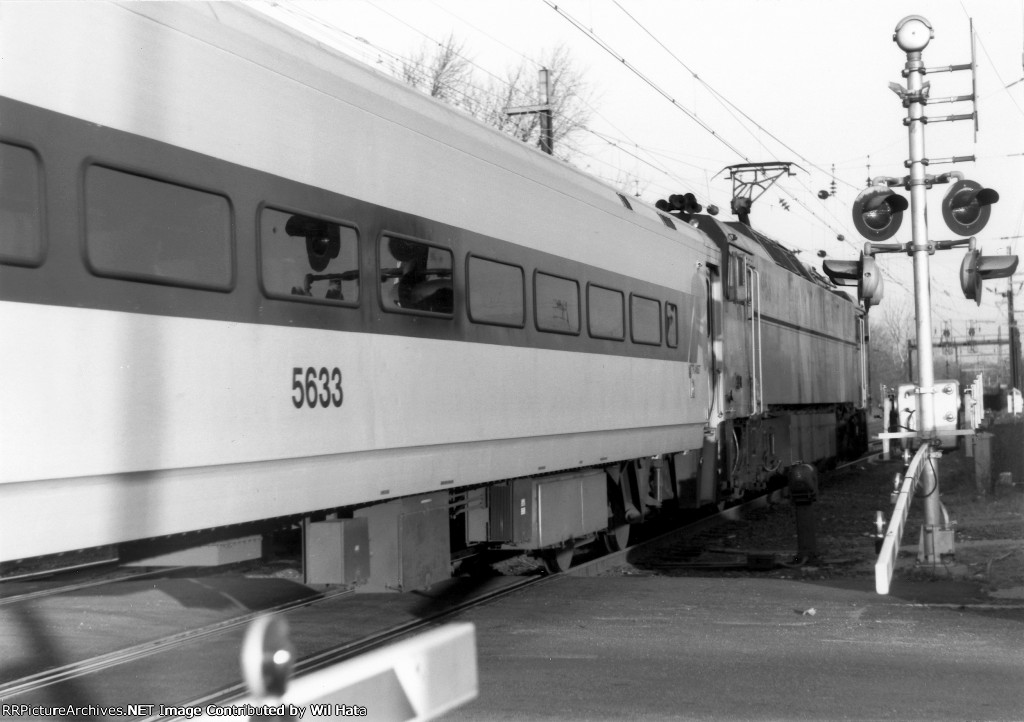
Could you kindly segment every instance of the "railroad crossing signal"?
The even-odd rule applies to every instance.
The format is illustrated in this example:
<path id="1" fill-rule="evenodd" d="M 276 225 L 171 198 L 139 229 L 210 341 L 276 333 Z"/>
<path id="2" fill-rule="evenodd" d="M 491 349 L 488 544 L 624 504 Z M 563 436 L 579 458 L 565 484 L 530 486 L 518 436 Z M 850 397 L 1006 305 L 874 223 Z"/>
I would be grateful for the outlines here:
<path id="1" fill-rule="evenodd" d="M 872 241 L 883 241 L 892 237 L 901 226 L 903 212 L 910 206 L 906 198 L 891 191 L 886 183 L 870 186 L 862 191 L 854 201 L 852 210 L 854 225 L 864 237 Z"/>
<path id="2" fill-rule="evenodd" d="M 862 252 L 859 259 L 854 261 L 841 261 L 833 259 L 824 259 L 823 264 L 823 269 L 833 283 L 838 286 L 857 286 L 859 300 L 863 301 L 866 308 L 878 304 L 884 295 L 884 285 L 882 276 L 875 260 L 871 255 Z"/>
<path id="3" fill-rule="evenodd" d="M 999 201 L 999 192 L 972 180 L 964 179 L 962 174 L 954 171 L 937 176 L 927 176 L 926 182 L 928 187 L 933 183 L 946 183 L 955 180 L 943 200 L 941 205 L 944 221 L 951 231 L 961 236 L 974 236 L 983 229 L 990 218 L 991 205 Z M 879 242 L 890 238 L 900 229 L 903 213 L 909 206 L 907 199 L 893 192 L 889 187 L 895 185 L 909 185 L 909 179 L 903 179 L 879 177 L 874 180 L 872 185 L 860 192 L 852 205 L 852 216 L 856 228 L 868 241 Z"/>
<path id="4" fill-rule="evenodd" d="M 968 101 L 976 104 L 976 93 L 942 99 L 930 98 L 931 83 L 924 80 L 926 73 L 968 70 L 975 71 L 973 24 L 972 28 L 972 63 L 941 68 L 925 68 L 922 53 L 934 36 L 931 24 L 920 15 L 910 15 L 898 22 L 892 39 L 907 56 L 903 74 L 907 86 L 891 83 L 889 87 L 899 96 L 908 113 L 903 123 L 908 129 L 910 156 L 905 166 L 911 171 L 904 179 L 883 177 L 872 180 L 870 187 L 859 195 L 854 205 L 854 220 L 860 232 L 874 242 L 893 236 L 902 212 L 908 207 L 906 200 L 896 201 L 887 189 L 900 185 L 909 191 L 912 228 L 912 242 L 869 246 L 869 252 L 905 252 L 913 257 L 919 358 L 916 413 L 918 451 L 910 465 L 899 498 L 908 502 L 911 489 L 924 488 L 924 523 L 920 534 L 919 561 L 937 564 L 954 553 L 953 532 L 941 508 L 938 476 L 931 459 L 941 423 L 937 420 L 931 334 L 931 303 L 929 258 L 934 252 L 970 244 L 970 249 L 961 268 L 961 284 L 965 295 L 980 304 L 981 284 L 985 279 L 1010 276 L 1018 265 L 1015 257 L 982 257 L 976 247 L 976 240 L 934 241 L 927 236 L 926 193 L 934 184 L 956 180 L 942 204 L 944 219 L 952 232 L 968 237 L 986 225 L 992 203 L 998 201 L 998 193 L 963 178 L 962 173 L 952 172 L 935 176 L 925 173 L 928 165 L 948 160 L 925 158 L 924 131 L 926 123 L 974 119 L 977 132 L 977 112 L 929 118 L 923 114 L 929 104 Z M 877 590 L 886 594 L 906 513 L 905 507 L 891 525 L 876 567 Z M 971 156 L 948 158 L 953 163 L 975 159 Z"/>
<path id="5" fill-rule="evenodd" d="M 980 307 L 982 292 L 982 283 L 986 280 L 1010 277 L 1015 272 L 1018 264 L 1018 257 L 1014 255 L 985 256 L 975 247 L 976 240 L 971 238 L 970 249 L 963 259 L 960 271 L 960 282 L 963 293 L 967 299 L 974 300 Z"/>
<path id="6" fill-rule="evenodd" d="M 962 236 L 971 236 L 977 234 L 988 222 L 991 211 L 991 205 L 999 200 L 999 193 L 992 189 L 982 187 L 980 183 L 960 178 L 951 187 L 942 201 L 942 213 L 947 226 L 955 233 Z"/>

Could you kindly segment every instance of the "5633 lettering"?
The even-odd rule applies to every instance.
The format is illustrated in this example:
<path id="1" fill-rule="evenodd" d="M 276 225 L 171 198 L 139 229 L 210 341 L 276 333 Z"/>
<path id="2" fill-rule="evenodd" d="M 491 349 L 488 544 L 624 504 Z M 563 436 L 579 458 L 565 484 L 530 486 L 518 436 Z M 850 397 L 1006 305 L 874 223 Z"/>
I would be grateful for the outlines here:
<path id="1" fill-rule="evenodd" d="M 306 407 L 312 409 L 316 408 L 341 407 L 344 399 L 342 384 L 342 371 L 337 367 L 330 368 L 324 367 L 294 367 L 292 381 L 293 394 L 291 399 L 295 408 L 300 409 Z"/>

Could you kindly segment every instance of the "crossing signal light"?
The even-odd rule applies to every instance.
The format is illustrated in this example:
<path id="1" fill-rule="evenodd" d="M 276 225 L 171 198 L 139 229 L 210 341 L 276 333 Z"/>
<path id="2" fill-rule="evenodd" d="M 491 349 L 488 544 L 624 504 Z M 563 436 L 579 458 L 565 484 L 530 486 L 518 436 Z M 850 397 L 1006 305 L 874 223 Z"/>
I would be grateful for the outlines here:
<path id="1" fill-rule="evenodd" d="M 991 205 L 999 200 L 999 193 L 992 189 L 983 187 L 980 183 L 962 178 L 953 184 L 942 201 L 942 211 L 945 222 L 950 230 L 962 236 L 972 236 L 981 231 L 988 222 L 991 212 Z"/>
<path id="2" fill-rule="evenodd" d="M 863 190 L 854 201 L 852 210 L 854 225 L 862 235 L 872 241 L 883 241 L 889 239 L 897 232 L 902 222 L 902 214 L 910 205 L 904 197 L 893 192 L 886 185 L 874 185 Z"/>
<path id="3" fill-rule="evenodd" d="M 966 298 L 973 300 L 980 306 L 982 293 L 982 283 L 986 280 L 1010 277 L 1016 270 L 1019 258 L 1015 255 L 987 256 L 981 255 L 980 251 L 974 248 L 974 240 L 971 241 L 972 247 L 965 256 L 962 262 L 960 272 L 960 281 L 962 290 Z"/>
<path id="4" fill-rule="evenodd" d="M 841 261 L 827 258 L 823 262 L 823 270 L 834 284 L 840 286 L 857 286 L 859 299 L 868 307 L 878 305 L 884 294 L 883 278 L 875 260 L 872 256 L 862 253 L 858 260 L 850 261 Z"/>

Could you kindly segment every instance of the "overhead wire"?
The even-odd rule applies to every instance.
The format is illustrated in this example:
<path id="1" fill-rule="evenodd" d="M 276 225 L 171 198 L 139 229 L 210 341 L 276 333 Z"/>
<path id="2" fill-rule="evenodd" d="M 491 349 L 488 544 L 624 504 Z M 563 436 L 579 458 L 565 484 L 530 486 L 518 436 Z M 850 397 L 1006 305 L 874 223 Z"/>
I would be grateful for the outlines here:
<path id="1" fill-rule="evenodd" d="M 432 43 L 439 44 L 437 40 L 388 11 L 371 2 L 367 1 L 371 6 L 421 35 Z M 470 58 L 462 54 L 458 54 L 464 61 L 481 70 L 502 85 L 508 87 L 508 82 L 478 64 Z M 626 135 L 623 131 L 605 118 L 583 97 L 579 97 L 580 102 L 592 113 L 600 118 L 617 132 Z M 540 63 L 516 50 L 512 49 L 519 57 L 541 68 Z M 479 32 L 484 32 L 459 16 L 449 11 L 450 14 Z M 478 86 L 474 86 L 476 90 L 482 92 L 487 92 Z M 629 141 L 639 149 L 641 146 L 633 141 Z M 600 162 L 600 160 L 592 156 L 586 156 L 596 161 Z M 671 175 L 667 170 L 662 169 L 662 172 Z M 494 93 L 490 93 L 492 98 L 497 97 Z M 488 33 L 482 33 L 492 38 Z M 506 48 L 511 47 L 502 43 Z M 561 143 L 565 144 L 564 138 Z"/>
<path id="2" fill-rule="evenodd" d="M 995 75 L 1002 91 L 1006 92 L 1014 106 L 1021 115 L 1024 116 L 1024 110 L 1010 91 L 1007 89 L 1015 83 L 1007 84 L 1003 79 L 996 67 L 996 64 L 992 58 L 985 43 L 984 43 L 978 30 L 974 28 L 974 38 L 981 47 L 991 66 L 992 71 Z M 971 17 L 966 8 L 961 0 L 960 5 L 964 12 L 969 18 Z"/>
<path id="3" fill-rule="evenodd" d="M 710 91 L 712 95 L 722 106 L 751 136 L 763 149 L 767 150 L 764 145 L 755 133 L 741 123 L 733 111 L 737 109 L 694 72 L 652 33 L 620 4 L 617 0 L 613 0 L 613 3 L 659 46 L 699 82 Z"/>
<path id="4" fill-rule="evenodd" d="M 446 12 L 477 31 L 508 48 L 525 60 L 539 67 L 542 67 L 541 63 L 524 55 L 517 50 L 500 41 L 463 18 L 456 13 L 446 10 Z M 626 153 L 637 160 L 642 162 L 668 177 L 672 177 L 673 173 L 666 168 L 657 166 L 649 160 L 642 158 L 639 154 L 640 152 L 649 153 L 649 151 L 631 139 L 627 139 L 628 144 L 633 146 L 637 149 L 637 153 L 629 152 Z M 623 135 L 627 135 L 626 133 L 600 114 L 584 97 L 578 97 L 582 104 L 593 114 L 601 119 L 617 132 Z M 601 159 L 583 152 L 581 147 L 577 145 L 575 147 L 581 155 L 588 158 L 592 161 L 607 164 L 606 162 Z M 603 138 L 605 142 L 621 151 L 625 152 L 620 144 L 608 141 L 608 138 Z M 433 42 L 437 42 L 421 31 L 416 31 Z M 581 129 L 590 132 L 594 132 L 589 128 L 585 127 Z M 408 27 L 413 27 L 403 21 L 402 22 Z M 567 142 L 563 139 L 562 143 L 564 146 Z M 382 10 L 393 17 L 395 16 Z M 624 169 L 619 169 L 621 173 Z"/>
<path id="5" fill-rule="evenodd" d="M 618 61 L 633 74 L 666 99 L 675 107 L 685 114 L 739 157 L 749 162 L 749 158 L 738 149 L 726 140 L 709 125 L 693 112 L 684 106 L 619 53 L 610 45 L 551 0 L 543 0 L 547 5 Z"/>
<path id="6" fill-rule="evenodd" d="M 751 117 L 703 79 L 672 51 L 642 23 L 622 6 L 617 0 L 612 2 L 649 37 L 693 77 L 698 82 L 709 91 L 712 95 L 730 114 L 735 120 L 736 116 L 733 110 L 768 136 L 809 165 L 827 174 L 825 170 L 794 149 Z M 759 143 L 761 142 L 749 129 L 745 128 Z M 854 187 L 846 181 L 841 181 Z"/>
<path id="7" fill-rule="evenodd" d="M 407 73 L 427 75 L 428 69 L 414 59 L 375 44 L 363 38 L 355 36 L 325 22 L 299 5 L 270 3 L 276 7 L 333 35 L 343 35 L 347 41 L 356 43 L 360 46 L 371 48 L 378 53 L 376 64 L 382 65 L 393 75 L 399 77 Z M 644 159 L 641 154 L 650 153 L 643 146 L 629 138 L 628 142 L 636 151 L 625 152 L 621 144 L 609 143 L 639 162 L 643 163 L 668 178 L 673 178 L 677 175 L 654 160 L 652 155 Z M 368 5 L 418 34 L 435 46 L 443 43 L 391 12 L 370 1 L 365 0 Z M 456 52 L 457 57 L 494 80 L 498 86 L 509 87 L 508 82 L 481 65 L 464 53 Z M 462 100 L 463 109 L 467 110 L 472 98 L 469 92 L 458 87 L 446 86 L 446 90 Z M 621 135 L 629 135 L 605 118 L 585 99 L 580 98 L 584 105 L 595 115 Z M 502 97 L 475 83 L 467 82 L 472 91 L 489 97 L 493 100 Z M 582 147 L 577 145 L 578 153 L 592 162 L 609 165 L 606 160 L 585 152 Z M 534 59 L 516 51 L 517 55 L 526 61 L 539 66 Z M 629 175 L 627 170 L 619 168 L 620 174 Z M 480 30 L 463 19 L 459 19 L 482 33 Z M 563 138 L 562 145 L 567 145 Z"/>
<path id="8" fill-rule="evenodd" d="M 826 170 L 797 151 L 746 113 L 703 79 L 641 22 L 617 1 L 613 0 L 614 5 L 671 57 L 698 82 L 709 91 L 712 95 L 742 127 L 764 147 L 759 138 L 736 117 L 736 112 L 751 124 L 809 165 L 823 173 L 855 189 L 858 187 Z M 812 217 L 837 236 L 840 235 L 831 224 L 824 220 L 794 195 L 787 190 L 785 192 L 803 207 Z M 604 47 L 607 44 L 599 40 L 594 32 L 583 27 L 566 13 L 562 12 L 571 22 Z M 626 62 L 623 58 L 607 47 L 605 48 L 621 61 Z M 555 7 L 549 0 L 545 0 L 549 6 Z"/>
<path id="9" fill-rule="evenodd" d="M 679 159 L 643 148 L 638 144 L 631 140 L 624 144 L 621 140 L 599 132 L 588 127 L 583 129 L 597 139 L 613 147 L 619 152 L 652 169 L 665 178 L 675 178 L 675 173 L 650 158 L 660 155 L 676 162 L 688 163 Z M 345 34 L 361 43 L 374 48 L 380 53 L 388 57 L 393 71 L 397 70 L 399 64 L 406 68 L 414 67 L 423 73 L 423 67 L 411 59 L 383 48 L 375 46 L 364 39 Z M 788 190 L 784 188 L 784 192 L 792 198 L 819 223 L 834 233 L 836 232 L 832 225 L 823 219 L 803 202 Z M 426 38 L 433 43 L 438 43 L 435 39 L 389 12 L 369 3 L 374 7 Z M 602 179 L 614 186 L 621 188 L 630 181 L 630 172 L 618 167 L 617 170 L 621 176 L 626 176 L 626 181 L 610 179 L 604 175 L 599 175 Z M 505 81 L 464 55 L 460 54 L 463 59 L 473 67 L 477 68 L 491 77 L 497 79 L 499 83 L 504 85 Z M 600 158 L 587 154 L 580 145 L 573 145 L 579 153 L 597 163 L 614 168 L 615 166 Z M 593 40 L 604 47 L 601 40 L 579 26 L 578 22 L 564 13 L 560 13 L 568 20 L 578 27 Z M 302 11 L 300 14 L 310 21 L 331 29 L 337 32 L 339 30 L 332 26 L 328 26 L 313 15 Z M 711 133 L 728 147 L 742 157 L 741 153 L 734 148 L 723 138 L 712 129 L 709 129 Z M 676 189 L 664 186 L 661 182 L 655 180 L 650 183 L 659 187 L 665 188 L 668 193 L 674 192 Z M 619 56 L 609 46 L 605 49 L 623 62 L 628 62 Z M 728 102 L 725 98 L 708 86 L 716 96 L 721 98 L 719 102 Z M 706 197 L 704 193 L 694 193 L 709 203 L 711 199 Z M 650 84 L 650 82 L 643 75 L 634 71 L 636 75 Z M 474 85 L 474 90 L 486 93 L 487 90 Z M 521 54 L 519 55 L 529 62 L 537 64 L 533 60 Z M 802 155 L 797 154 L 811 166 L 819 167 L 808 161 Z M 772 136 L 753 120 L 750 120 L 763 131 Z M 687 111 L 677 103 L 673 104 L 681 110 Z M 640 153 L 648 154 L 648 158 L 643 157 Z M 697 171 L 702 169 L 698 166 L 693 166 Z M 625 145 L 631 146 L 635 151 L 625 147 Z M 695 118 L 696 121 L 703 124 L 702 120 Z M 554 7 L 552 3 L 545 1 L 548 5 Z M 893 279 L 896 284 L 903 286 L 899 282 Z M 290 12 L 293 6 L 287 8 Z M 664 95 L 668 96 L 664 92 L 659 90 Z M 744 113 L 744 117 L 750 118 Z M 623 132 L 616 128 L 619 133 Z M 696 183 L 694 188 L 700 184 Z M 457 92 L 457 88 L 452 90 Z M 882 271 L 888 275 L 887 271 Z"/>

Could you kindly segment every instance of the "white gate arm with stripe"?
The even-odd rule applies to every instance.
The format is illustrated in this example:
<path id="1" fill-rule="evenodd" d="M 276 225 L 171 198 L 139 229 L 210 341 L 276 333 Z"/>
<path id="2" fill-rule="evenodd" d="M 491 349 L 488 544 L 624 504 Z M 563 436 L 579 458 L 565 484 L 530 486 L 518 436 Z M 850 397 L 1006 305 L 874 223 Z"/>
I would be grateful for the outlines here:
<path id="1" fill-rule="evenodd" d="M 289 680 L 294 654 L 287 640 L 286 628 L 281 618 L 264 617 L 255 621 L 247 634 L 242 653 L 243 674 L 251 694 L 247 697 L 205 708 L 200 720 L 222 720 L 231 707 L 232 719 L 246 719 L 259 715 L 279 715 L 277 719 L 348 718 L 415 721 L 433 719 L 476 697 L 478 690 L 475 627 L 469 623 L 448 624 L 394 644 Z"/>

